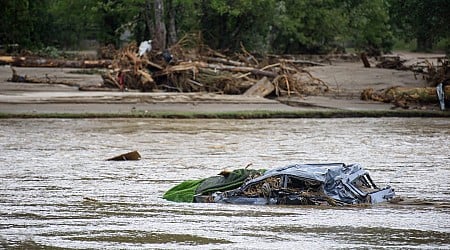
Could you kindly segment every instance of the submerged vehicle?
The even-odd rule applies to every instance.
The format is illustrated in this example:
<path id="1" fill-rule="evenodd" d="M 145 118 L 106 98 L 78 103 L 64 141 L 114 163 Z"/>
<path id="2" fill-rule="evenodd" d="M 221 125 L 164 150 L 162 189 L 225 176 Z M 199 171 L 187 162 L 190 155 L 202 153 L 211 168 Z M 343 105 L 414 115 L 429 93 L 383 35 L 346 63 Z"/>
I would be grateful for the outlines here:
<path id="1" fill-rule="evenodd" d="M 240 204 L 277 205 L 320 205 L 339 206 L 355 204 L 373 204 L 388 201 L 394 197 L 395 193 L 392 187 L 378 188 L 371 178 L 368 171 L 363 169 L 360 164 L 329 163 L 325 164 L 294 164 L 276 168 L 268 171 L 262 170 L 239 169 L 229 172 L 224 172 L 219 175 L 200 180 L 186 181 L 172 188 L 165 193 L 163 199 L 182 202 L 206 202 Z"/>

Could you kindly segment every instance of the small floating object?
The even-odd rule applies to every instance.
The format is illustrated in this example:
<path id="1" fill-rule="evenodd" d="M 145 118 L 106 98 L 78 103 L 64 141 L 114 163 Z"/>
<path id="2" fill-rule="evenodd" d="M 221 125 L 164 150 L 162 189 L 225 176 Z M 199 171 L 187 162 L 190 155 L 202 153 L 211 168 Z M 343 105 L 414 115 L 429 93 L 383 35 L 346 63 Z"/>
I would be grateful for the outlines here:
<path id="1" fill-rule="evenodd" d="M 107 159 L 107 161 L 121 161 L 136 160 L 140 160 L 141 158 L 141 156 L 138 151 L 133 151 L 123 154 Z"/>
<path id="2" fill-rule="evenodd" d="M 87 197 L 83 197 L 83 202 L 98 202 L 98 200 L 93 198 Z"/>

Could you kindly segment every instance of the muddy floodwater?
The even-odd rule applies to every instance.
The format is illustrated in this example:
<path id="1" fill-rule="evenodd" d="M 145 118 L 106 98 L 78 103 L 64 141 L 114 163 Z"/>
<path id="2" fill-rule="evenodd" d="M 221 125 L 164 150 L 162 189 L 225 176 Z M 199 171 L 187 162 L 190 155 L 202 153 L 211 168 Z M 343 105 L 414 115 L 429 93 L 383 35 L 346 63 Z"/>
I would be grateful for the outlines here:
<path id="1" fill-rule="evenodd" d="M 0 248 L 129 249 L 284 249 L 387 248 L 446 249 L 450 247 L 450 119 L 430 118 L 359 118 L 353 119 L 178 120 L 158 119 L 0 119 Z M 416 202 L 410 205 L 383 204 L 369 207 L 333 207 L 261 206 L 214 204 L 174 203 L 161 198 L 166 190 L 184 180 L 214 176 L 224 168 L 241 168 L 252 162 L 252 168 L 269 168 L 294 163 L 315 163 L 319 162 L 361 163 L 371 174 L 378 186 L 392 185 L 399 196 Z M 143 157 L 140 161 L 111 162 L 105 159 L 137 149 Z"/>

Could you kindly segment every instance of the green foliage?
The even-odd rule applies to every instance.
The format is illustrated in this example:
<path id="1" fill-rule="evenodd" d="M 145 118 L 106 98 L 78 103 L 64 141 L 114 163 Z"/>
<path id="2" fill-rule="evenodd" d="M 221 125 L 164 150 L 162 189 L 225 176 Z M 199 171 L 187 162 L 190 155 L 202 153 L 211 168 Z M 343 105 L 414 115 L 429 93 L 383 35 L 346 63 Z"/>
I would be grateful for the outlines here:
<path id="1" fill-rule="evenodd" d="M 342 42 L 347 31 L 346 28 L 347 19 L 342 9 L 339 5 L 339 1 L 331 0 L 286 0 L 286 1 L 277 1 L 276 14 L 274 18 L 273 28 L 275 33 L 272 45 L 273 49 L 279 53 L 296 53 L 300 52 L 315 53 L 321 53 L 329 51 L 333 47 Z"/>
<path id="2" fill-rule="evenodd" d="M 176 32 L 180 38 L 184 33 L 201 32 L 205 43 L 214 49 L 227 50 L 231 52 L 240 50 L 242 44 L 247 49 L 255 52 L 296 53 L 326 53 L 350 45 L 360 51 L 364 50 L 374 54 L 391 51 L 394 40 L 402 39 L 410 41 L 416 39 L 418 50 L 430 50 L 435 45 L 439 43 L 441 47 L 446 47 L 450 36 L 450 5 L 447 0 L 434 0 L 430 1 L 416 0 L 164 0 L 165 7 L 164 20 L 167 26 L 172 21 L 176 26 Z M 22 48 L 37 49 L 52 46 L 58 48 L 76 48 L 84 38 L 96 40 L 102 44 L 120 44 L 120 36 L 124 30 L 131 30 L 136 41 L 152 38 L 150 23 L 155 17 L 152 9 L 155 0 L 2 0 L 0 11 L 0 45 L 19 44 Z M 177 13 L 171 20 L 169 13 Z"/>
<path id="3" fill-rule="evenodd" d="M 173 4 L 173 8 L 175 8 L 176 15 L 175 20 L 177 25 L 178 33 L 189 33 L 201 30 L 200 29 L 200 22 L 202 14 L 201 1 L 193 0 L 172 0 Z"/>
<path id="4" fill-rule="evenodd" d="M 42 33 L 43 29 L 41 28 L 48 24 L 50 20 L 46 14 L 45 9 L 48 5 L 48 1 L 44 0 L 2 0 L 0 11 L 0 44 L 18 44 L 22 47 L 33 48 L 41 46 L 41 42 L 44 42 L 43 39 Z"/>
<path id="5" fill-rule="evenodd" d="M 214 48 L 224 49 L 239 50 L 241 42 L 245 46 L 257 50 L 262 51 L 266 50 L 266 43 L 265 39 L 270 30 L 270 25 L 274 12 L 275 0 L 233 0 L 235 1 L 214 0 L 210 1 L 202 1 L 201 7 L 202 11 L 201 15 L 200 28 L 208 45 Z"/>
<path id="6" fill-rule="evenodd" d="M 365 50 L 370 55 L 378 55 L 382 52 L 390 52 L 393 46 L 393 34 L 390 29 L 389 21 L 388 6 L 385 0 L 364 0 L 362 1 L 348 1 L 346 6 L 349 23 L 350 35 L 350 39 L 356 48 L 360 50 Z"/>
<path id="7" fill-rule="evenodd" d="M 102 1 L 98 1 L 93 5 L 89 11 L 92 19 L 93 25 L 95 27 L 96 39 L 102 44 L 112 44 L 119 45 L 119 38 L 121 33 L 126 29 L 133 29 L 136 25 L 136 20 L 133 18 L 137 15 L 144 5 L 144 0 L 104 0 Z"/>
<path id="8" fill-rule="evenodd" d="M 183 202 L 193 202 L 194 198 L 195 192 L 198 187 L 204 180 L 205 179 L 202 179 L 198 180 L 188 180 L 181 183 L 175 186 L 170 189 L 163 195 L 163 199 L 170 200 L 168 201 Z"/>
<path id="9" fill-rule="evenodd" d="M 50 16 L 53 20 L 52 24 L 49 28 L 51 35 L 52 43 L 63 48 L 76 47 L 81 40 L 89 38 L 92 33 L 93 24 L 92 21 L 92 15 L 90 14 L 90 10 L 95 3 L 94 1 L 86 0 L 69 1 L 49 0 L 50 4 L 48 11 Z"/>
<path id="10" fill-rule="evenodd" d="M 422 51 L 430 51 L 436 43 L 443 39 L 448 39 L 450 36 L 450 5 L 448 0 L 434 0 L 430 1 L 414 0 L 390 0 L 390 15 L 392 24 L 397 36 L 406 40 L 417 39 L 417 50 Z"/>
<path id="11" fill-rule="evenodd" d="M 45 47 L 36 51 L 35 54 L 39 56 L 45 57 L 56 58 L 60 57 L 61 55 L 60 51 L 55 47 L 51 46 L 46 46 L 48 47 Z"/>

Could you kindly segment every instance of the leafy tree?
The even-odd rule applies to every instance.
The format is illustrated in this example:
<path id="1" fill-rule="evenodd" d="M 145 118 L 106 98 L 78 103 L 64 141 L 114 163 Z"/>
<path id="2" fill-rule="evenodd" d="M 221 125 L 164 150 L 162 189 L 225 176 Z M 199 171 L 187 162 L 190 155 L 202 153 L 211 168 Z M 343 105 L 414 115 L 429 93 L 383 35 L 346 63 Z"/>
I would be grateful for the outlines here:
<path id="1" fill-rule="evenodd" d="M 365 50 L 373 53 L 386 52 L 391 49 L 394 35 L 407 39 L 416 38 L 418 50 L 429 50 L 437 42 L 443 39 L 449 41 L 450 23 L 449 17 L 450 7 L 447 0 L 432 0 L 428 1 L 416 0 L 2 0 L 2 7 L 0 11 L 0 44 L 19 44 L 23 47 L 32 48 L 44 47 L 50 45 L 65 48 L 74 48 L 84 39 L 94 39 L 103 44 L 113 43 L 118 46 L 120 34 L 126 29 L 133 31 L 134 39 L 138 41 L 157 38 L 165 48 L 164 43 L 172 44 L 185 33 L 201 31 L 205 42 L 212 48 L 232 51 L 239 50 L 242 43 L 248 49 L 260 52 L 293 53 L 325 53 L 349 43 L 360 50 Z M 167 35 L 157 30 L 167 30 Z"/>
<path id="2" fill-rule="evenodd" d="M 200 31 L 200 23 L 202 15 L 201 9 L 202 10 L 201 6 L 202 2 L 197 0 L 167 0 L 167 11 L 168 15 L 167 20 L 169 29 L 169 44 L 173 44 L 177 42 L 180 37 L 187 33 L 191 33 Z M 170 37 L 171 31 L 173 37 Z"/>
<path id="3" fill-rule="evenodd" d="M 235 50 L 240 48 L 241 43 L 250 48 L 264 50 L 265 42 L 265 38 L 269 32 L 273 14 L 272 12 L 275 6 L 275 0 L 203 0 L 201 3 L 201 15 L 200 28 L 207 43 L 214 48 Z"/>
<path id="4" fill-rule="evenodd" d="M 50 0 L 50 3 L 48 13 L 53 21 L 52 25 L 47 28 L 51 31 L 51 38 L 53 42 L 63 48 L 76 47 L 81 40 L 88 38 L 93 37 L 95 32 L 95 27 L 93 24 L 92 8 L 96 5 L 96 2 L 88 0 L 81 0 L 73 1 L 67 0 L 63 1 L 59 0 Z"/>
<path id="5" fill-rule="evenodd" d="M 89 26 L 85 27 L 90 31 L 90 36 L 94 36 L 101 44 L 113 44 L 119 47 L 120 43 L 120 36 L 126 29 L 135 30 L 138 14 L 144 7 L 145 0 L 97 0 L 89 10 L 87 10 L 89 15 L 88 20 L 90 21 Z"/>
<path id="6" fill-rule="evenodd" d="M 2 0 L 2 8 L 0 8 L 0 44 L 18 44 L 22 47 L 29 48 L 33 48 L 41 46 L 43 42 L 49 42 L 45 39 L 50 33 L 47 32 L 46 27 L 51 21 L 46 13 L 46 9 L 50 2 L 46 0 L 36 0 L 32 1 L 26 0 Z"/>
<path id="7" fill-rule="evenodd" d="M 346 31 L 346 24 L 347 20 L 342 9 L 339 5 L 339 1 L 331 0 L 286 0 L 277 2 L 276 10 L 276 14 L 274 18 L 274 30 L 275 34 L 272 45 L 275 51 L 281 53 L 297 53 L 301 52 L 316 53 L 326 52 L 340 42 L 343 42 L 344 35 Z"/>
<path id="8" fill-rule="evenodd" d="M 431 0 L 427 1 L 417 0 L 390 0 L 390 13 L 393 25 L 396 29 L 396 33 L 401 37 L 408 40 L 411 39 L 416 39 L 417 43 L 417 50 L 422 51 L 428 51 L 432 49 L 434 44 L 441 39 L 449 39 L 450 35 L 450 5 L 448 0 Z"/>
<path id="9" fill-rule="evenodd" d="M 389 22 L 388 3 L 384 0 L 363 0 L 359 1 L 351 0 L 347 0 L 345 4 L 348 17 L 349 37 L 356 49 L 365 51 L 369 53 L 369 55 L 378 55 L 382 52 L 388 52 L 393 48 L 393 34 Z"/>

